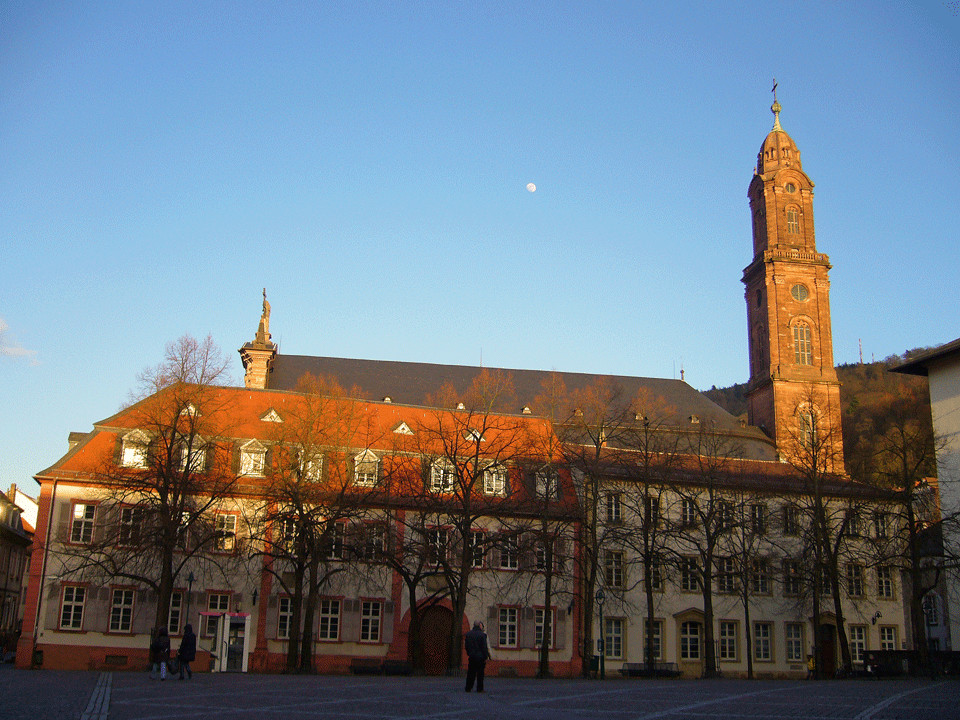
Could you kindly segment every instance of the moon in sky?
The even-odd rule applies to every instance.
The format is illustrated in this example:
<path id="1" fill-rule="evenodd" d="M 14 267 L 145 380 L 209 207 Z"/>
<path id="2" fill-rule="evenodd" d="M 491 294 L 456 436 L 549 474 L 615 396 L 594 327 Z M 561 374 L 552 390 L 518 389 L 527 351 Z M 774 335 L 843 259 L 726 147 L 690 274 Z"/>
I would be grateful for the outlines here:
<path id="1" fill-rule="evenodd" d="M 531 182 L 526 185 L 526 187 L 527 191 L 531 193 L 535 192 L 537 188 L 535 184 Z"/>

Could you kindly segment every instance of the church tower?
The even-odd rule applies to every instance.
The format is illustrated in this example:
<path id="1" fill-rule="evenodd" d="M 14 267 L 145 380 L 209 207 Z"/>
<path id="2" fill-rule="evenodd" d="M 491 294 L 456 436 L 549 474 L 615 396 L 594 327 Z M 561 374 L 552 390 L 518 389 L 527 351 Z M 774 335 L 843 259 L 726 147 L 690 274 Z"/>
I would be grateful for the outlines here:
<path id="1" fill-rule="evenodd" d="M 775 440 L 781 459 L 802 462 L 815 458 L 819 470 L 843 473 L 843 460 L 839 384 L 833 362 L 829 301 L 829 258 L 816 250 L 813 214 L 813 184 L 804 171 L 796 144 L 781 126 L 774 84 L 774 124 L 760 150 L 748 194 L 753 223 L 753 260 L 743 273 L 749 336 L 750 377 L 747 395 L 750 424 L 761 427 Z"/>
<path id="2" fill-rule="evenodd" d="M 262 313 L 257 332 L 253 341 L 245 343 L 239 351 L 245 372 L 244 383 L 247 388 L 267 389 L 268 385 L 268 378 L 277 350 L 276 345 L 272 342 L 269 330 L 270 305 L 266 298 L 266 291 L 264 288 Z"/>

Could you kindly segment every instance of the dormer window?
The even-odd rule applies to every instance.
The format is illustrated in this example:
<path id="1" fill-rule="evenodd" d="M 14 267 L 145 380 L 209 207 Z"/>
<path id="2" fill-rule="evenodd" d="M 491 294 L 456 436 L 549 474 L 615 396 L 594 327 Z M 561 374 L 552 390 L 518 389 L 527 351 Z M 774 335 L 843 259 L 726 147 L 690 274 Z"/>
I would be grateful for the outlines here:
<path id="1" fill-rule="evenodd" d="M 263 477 L 265 469 L 266 448 L 258 440 L 250 440 L 240 448 L 240 475 Z"/>
<path id="2" fill-rule="evenodd" d="M 410 427 L 408 426 L 406 422 L 401 422 L 398 426 L 394 428 L 393 432 L 396 434 L 405 435 L 414 435 L 414 433 Z"/>
<path id="3" fill-rule="evenodd" d="M 139 430 L 135 430 L 125 435 L 122 442 L 121 459 L 121 466 L 131 468 L 138 468 L 142 469 L 148 467 L 148 456 L 149 438 L 145 433 Z"/>
<path id="4" fill-rule="evenodd" d="M 272 408 L 260 417 L 261 421 L 266 422 L 281 423 L 284 421 L 279 414 Z"/>
<path id="5" fill-rule="evenodd" d="M 559 475 L 553 468 L 547 467 L 543 467 L 536 473 L 535 482 L 535 490 L 537 497 L 550 500 L 558 499 L 560 494 L 560 480 Z"/>
<path id="6" fill-rule="evenodd" d="M 354 463 L 354 485 L 362 487 L 373 487 L 377 484 L 379 465 L 379 457 L 372 451 L 368 449 L 355 456 Z"/>
<path id="7" fill-rule="evenodd" d="M 474 429 L 469 429 L 464 433 L 464 437 L 467 441 L 476 443 L 481 442 L 485 442 L 486 440 L 481 431 Z"/>
<path id="8" fill-rule="evenodd" d="M 502 465 L 492 464 L 483 470 L 483 491 L 485 495 L 505 496 L 507 493 L 507 475 L 506 470 Z"/>
<path id="9" fill-rule="evenodd" d="M 192 403 L 189 403 L 181 410 L 180 415 L 182 416 L 184 415 L 193 417 L 199 415 L 199 412 L 196 406 Z"/>
<path id="10" fill-rule="evenodd" d="M 322 455 L 314 453 L 315 454 L 302 453 L 300 458 L 301 466 L 300 468 L 303 479 L 314 481 L 318 481 L 322 478 L 323 460 Z"/>
<path id="11" fill-rule="evenodd" d="M 204 471 L 206 462 L 206 447 L 195 438 L 192 444 L 184 442 L 180 444 L 178 468 L 180 472 L 187 472 L 200 473 Z"/>
<path id="12" fill-rule="evenodd" d="M 454 491 L 455 469 L 452 463 L 447 458 L 442 458 L 435 461 L 431 467 L 430 488 L 431 492 L 450 493 Z"/>

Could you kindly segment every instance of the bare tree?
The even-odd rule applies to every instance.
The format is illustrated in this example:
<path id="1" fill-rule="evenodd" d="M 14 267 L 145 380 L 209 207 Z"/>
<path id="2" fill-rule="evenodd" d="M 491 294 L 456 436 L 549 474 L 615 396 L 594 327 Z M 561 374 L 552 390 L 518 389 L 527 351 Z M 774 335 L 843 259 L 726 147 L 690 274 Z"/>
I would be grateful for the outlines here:
<path id="1" fill-rule="evenodd" d="M 151 588 L 157 595 L 153 627 L 166 627 L 172 593 L 187 566 L 202 557 L 208 571 L 225 564 L 235 557 L 220 551 L 234 545 L 236 532 L 221 526 L 210 515 L 235 493 L 237 476 L 232 466 L 232 395 L 221 387 L 227 380 L 227 364 L 210 336 L 200 342 L 186 335 L 167 346 L 163 362 L 139 375 L 140 387 L 128 407 L 104 423 L 116 433 L 116 445 L 108 448 L 94 476 L 102 489 L 95 526 L 73 523 L 71 543 L 60 546 L 56 551 L 63 562 L 65 574 L 105 580 L 120 580 Z"/>

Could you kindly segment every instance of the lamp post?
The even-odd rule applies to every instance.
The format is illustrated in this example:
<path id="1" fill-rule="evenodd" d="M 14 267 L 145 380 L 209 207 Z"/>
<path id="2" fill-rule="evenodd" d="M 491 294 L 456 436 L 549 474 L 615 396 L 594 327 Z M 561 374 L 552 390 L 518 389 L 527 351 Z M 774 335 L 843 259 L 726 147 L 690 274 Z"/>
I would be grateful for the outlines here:
<path id="1" fill-rule="evenodd" d="M 594 596 L 597 603 L 599 612 L 599 680 L 605 680 L 605 632 L 603 614 L 603 606 L 605 599 L 605 595 L 603 588 L 599 588 Z"/>
<path id="2" fill-rule="evenodd" d="M 186 602 L 186 607 L 185 614 L 186 622 L 189 623 L 190 614 L 190 603 L 192 591 L 192 585 L 195 579 L 193 572 L 192 571 L 187 575 L 188 590 Z"/>

